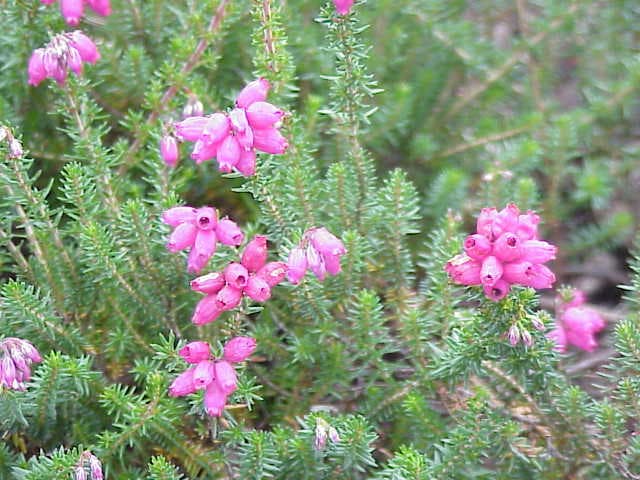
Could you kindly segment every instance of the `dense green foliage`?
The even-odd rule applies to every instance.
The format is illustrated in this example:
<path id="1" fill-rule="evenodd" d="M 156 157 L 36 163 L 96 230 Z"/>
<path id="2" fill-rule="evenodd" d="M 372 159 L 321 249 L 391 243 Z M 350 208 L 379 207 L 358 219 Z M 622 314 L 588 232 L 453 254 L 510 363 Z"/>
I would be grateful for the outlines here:
<path id="1" fill-rule="evenodd" d="M 511 346 L 504 337 L 511 324 L 528 325 L 535 316 L 552 325 L 538 293 L 521 287 L 497 304 L 482 298 L 478 290 L 450 284 L 442 266 L 457 252 L 479 209 L 513 202 L 541 213 L 543 237 L 560 246 L 553 268 L 561 284 L 570 281 L 576 267 L 600 251 L 629 250 L 638 218 L 638 111 L 640 8 L 634 1 L 503 0 L 381 0 L 357 3 L 349 16 L 338 17 L 331 2 L 251 0 L 114 0 L 111 17 L 86 16 L 80 26 L 98 42 L 102 59 L 62 87 L 49 80 L 36 88 L 26 85 L 26 65 L 31 52 L 66 27 L 56 5 L 45 6 L 38 0 L 0 0 L 0 60 L 0 122 L 22 141 L 26 154 L 17 158 L 0 142 L 0 335 L 31 340 L 44 356 L 25 392 L 0 391 L 0 479 L 69 479 L 82 451 L 89 450 L 103 461 L 107 479 L 265 478 L 282 479 L 640 479 L 640 315 L 640 250 L 632 248 L 625 317 L 610 327 L 614 352 L 596 382 L 602 389 L 587 388 L 565 368 L 574 355 L 558 356 L 544 333 L 531 328 L 533 347 Z M 165 250 L 169 229 L 159 220 L 162 210 L 181 203 L 215 206 L 239 222 L 248 239 L 258 232 L 268 235 L 272 258 L 282 260 L 308 227 L 323 225 L 342 239 L 347 249 L 342 273 L 321 283 L 309 275 L 299 286 L 279 285 L 264 307 L 248 303 L 201 328 L 189 322 L 199 296 L 190 290 L 184 257 Z M 212 163 L 195 166 L 185 143 L 177 169 L 166 168 L 157 149 L 164 124 L 180 120 L 185 103 L 197 97 L 207 113 L 230 108 L 239 89 L 259 75 L 274 85 L 268 100 L 288 110 L 282 129 L 291 146 L 284 155 L 260 155 L 256 176 L 221 175 Z M 239 334 L 255 336 L 259 349 L 240 371 L 239 386 L 221 420 L 205 416 L 201 395 L 169 398 L 166 387 L 185 366 L 176 350 L 189 340 L 206 340 L 219 349 L 228 338 Z M 336 428 L 341 440 L 313 448 L 318 417 Z M 218 251 L 206 271 L 219 270 L 238 254 L 228 247 Z"/>

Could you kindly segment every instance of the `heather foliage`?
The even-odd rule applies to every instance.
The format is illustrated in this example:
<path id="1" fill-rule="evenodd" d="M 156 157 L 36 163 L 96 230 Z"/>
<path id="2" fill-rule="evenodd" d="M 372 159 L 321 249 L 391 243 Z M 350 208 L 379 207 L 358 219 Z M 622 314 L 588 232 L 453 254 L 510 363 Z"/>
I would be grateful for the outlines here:
<path id="1" fill-rule="evenodd" d="M 1 3 L 0 157 L 0 479 L 423 479 L 640 479 L 640 315 L 640 250 L 633 246 L 638 207 L 638 5 L 633 1 L 481 0 L 312 1 L 304 0 L 17 0 Z"/>

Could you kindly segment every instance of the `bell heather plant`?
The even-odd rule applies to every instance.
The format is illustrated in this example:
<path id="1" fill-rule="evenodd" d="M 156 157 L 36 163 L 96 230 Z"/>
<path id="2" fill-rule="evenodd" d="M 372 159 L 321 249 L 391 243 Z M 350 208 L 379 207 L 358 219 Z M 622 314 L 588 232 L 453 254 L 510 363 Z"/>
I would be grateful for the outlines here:
<path id="1" fill-rule="evenodd" d="M 510 478 L 639 479 L 640 255 L 637 242 L 638 108 L 637 7 L 632 2 L 520 1 L 511 2 L 367 1 L 248 0 L 178 1 L 23 0 L 3 3 L 1 18 L 0 146 L 0 479 L 407 479 Z M 205 163 L 215 158 L 219 174 Z"/>

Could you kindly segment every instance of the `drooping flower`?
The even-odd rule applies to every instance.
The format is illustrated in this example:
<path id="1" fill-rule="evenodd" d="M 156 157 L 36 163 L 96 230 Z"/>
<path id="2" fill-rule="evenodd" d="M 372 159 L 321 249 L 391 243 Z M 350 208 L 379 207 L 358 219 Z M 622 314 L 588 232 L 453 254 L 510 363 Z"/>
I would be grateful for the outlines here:
<path id="1" fill-rule="evenodd" d="M 267 242 L 265 236 L 257 235 L 247 245 L 241 255 L 241 261 L 228 263 L 223 272 L 214 272 L 194 279 L 191 283 L 192 290 L 205 293 L 205 297 L 200 300 L 196 307 L 192 317 L 192 322 L 197 325 L 202 325 L 213 321 L 219 317 L 222 312 L 234 309 L 239 305 L 243 296 L 258 302 L 264 302 L 271 297 L 271 289 L 278 284 L 286 277 L 287 267 L 283 262 L 267 262 Z"/>
<path id="2" fill-rule="evenodd" d="M 584 305 L 586 298 L 583 292 L 579 290 L 575 290 L 569 294 L 570 298 L 564 298 L 560 297 L 557 299 L 558 303 L 555 328 L 546 336 L 555 342 L 555 350 L 561 352 L 565 352 L 568 345 L 573 345 L 580 349 L 590 352 L 595 350 L 598 346 L 596 338 L 596 334 L 603 330 L 606 324 L 601 315 L 594 309 Z"/>
<path id="3" fill-rule="evenodd" d="M 234 337 L 225 344 L 223 358 L 214 358 L 212 354 L 208 343 L 199 341 L 189 343 L 178 352 L 188 362 L 196 365 L 190 367 L 173 381 L 169 388 L 169 395 L 175 397 L 188 395 L 200 390 L 205 390 L 203 405 L 207 414 L 211 416 L 221 416 L 228 398 L 237 388 L 237 376 L 232 363 L 237 363 L 246 360 L 254 351 L 256 347 L 255 339 L 248 337 Z"/>
<path id="4" fill-rule="evenodd" d="M 272 154 L 283 154 L 288 147 L 288 142 L 280 133 L 278 129 L 281 120 L 284 115 L 284 111 L 265 101 L 270 87 L 269 82 L 262 77 L 246 85 L 238 95 L 235 103 L 236 107 L 228 113 L 217 112 L 207 116 L 198 115 L 189 117 L 175 124 L 176 134 L 181 141 L 195 142 L 191 157 L 197 164 L 216 158 L 219 170 L 225 173 L 229 173 L 235 170 L 245 176 L 254 175 L 256 167 L 256 150 Z"/>
<path id="5" fill-rule="evenodd" d="M 296 284 L 300 282 L 308 269 L 312 271 L 317 278 L 322 282 L 325 278 L 327 273 L 331 275 L 337 275 L 341 270 L 340 259 L 347 252 L 342 241 L 323 227 L 313 227 L 305 232 L 299 245 L 295 247 L 290 251 L 287 263 L 288 267 L 288 278 L 291 283 Z"/>
<path id="6" fill-rule="evenodd" d="M 482 285 L 485 295 L 493 301 L 499 301 L 508 294 L 513 284 L 518 284 L 538 289 L 550 288 L 555 281 L 555 274 L 543 264 L 554 259 L 557 251 L 555 245 L 537 239 L 537 227 L 541 219 L 532 210 L 522 215 L 516 204 L 510 204 L 500 211 L 494 208 L 484 208 L 477 219 L 476 233 L 468 236 L 463 243 L 465 253 L 451 258 L 444 267 L 454 283 L 465 285 Z"/>
<path id="7" fill-rule="evenodd" d="M 236 224 L 227 218 L 219 220 L 216 208 L 208 207 L 195 208 L 184 206 L 172 208 L 164 212 L 162 218 L 163 222 L 175 228 L 167 241 L 167 249 L 172 252 L 189 249 L 189 254 L 187 264 L 189 272 L 196 273 L 201 271 L 215 252 L 218 241 L 226 245 L 237 246 L 242 242 L 244 236 Z"/>
<path id="8" fill-rule="evenodd" d="M 111 13 L 111 9 L 110 0 L 60 0 L 60 8 L 62 16 L 69 25 L 77 26 L 84 14 L 84 7 L 86 3 L 95 13 L 101 16 L 109 16 Z M 56 0 L 41 0 L 41 3 L 47 5 L 54 3 Z"/>
<path id="9" fill-rule="evenodd" d="M 82 72 L 84 63 L 95 64 L 100 57 L 100 55 L 94 42 L 79 30 L 55 35 L 45 47 L 34 50 L 28 62 L 28 83 L 36 87 L 46 78 L 52 78 L 60 85 L 65 83 L 69 70 L 79 76 Z"/>
<path id="10" fill-rule="evenodd" d="M 179 154 L 177 142 L 174 136 L 168 135 L 164 135 L 160 142 L 160 153 L 162 158 L 167 166 L 171 167 L 175 167 L 177 163 L 179 158 Z"/>
<path id="11" fill-rule="evenodd" d="M 0 389 L 5 388 L 13 390 L 23 391 L 26 389 L 25 382 L 29 381 L 31 377 L 31 371 L 30 367 L 32 363 L 38 363 L 42 361 L 40 354 L 32 344 L 25 340 L 13 337 L 8 337 L 0 340 Z"/>

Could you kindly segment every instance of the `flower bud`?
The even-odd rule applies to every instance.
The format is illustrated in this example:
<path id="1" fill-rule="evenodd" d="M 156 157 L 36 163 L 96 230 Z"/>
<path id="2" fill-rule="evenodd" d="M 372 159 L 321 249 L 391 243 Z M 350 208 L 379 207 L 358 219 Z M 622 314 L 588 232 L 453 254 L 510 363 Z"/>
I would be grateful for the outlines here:
<path id="1" fill-rule="evenodd" d="M 520 339 L 520 334 L 519 329 L 517 325 L 513 325 L 509 328 L 508 335 L 509 343 L 513 346 L 517 345 Z"/>
<path id="2" fill-rule="evenodd" d="M 166 135 L 162 137 L 160 144 L 160 152 L 165 164 L 172 168 L 176 166 L 179 158 L 178 146 L 176 140 L 173 136 Z"/>
<path id="3" fill-rule="evenodd" d="M 224 352 L 223 357 L 226 361 L 235 363 L 244 361 L 245 360 L 252 355 L 256 348 L 256 342 L 255 338 L 239 336 L 240 337 L 235 337 L 227 342 L 224 347 Z"/>
<path id="4" fill-rule="evenodd" d="M 104 476 L 103 477 L 102 465 L 99 459 L 94 455 L 90 455 L 89 459 L 89 463 L 91 475 L 91 480 L 103 480 Z"/>
<path id="5" fill-rule="evenodd" d="M 338 14 L 341 15 L 347 15 L 349 14 L 351 9 L 354 2 L 354 0 L 333 0 L 334 5 Z"/>
<path id="6" fill-rule="evenodd" d="M 533 344 L 533 339 L 529 331 L 525 329 L 521 331 L 521 337 L 524 345 L 527 347 L 531 347 Z"/>
<path id="7" fill-rule="evenodd" d="M 267 237 L 263 235 L 256 235 L 247 245 L 244 250 L 241 259 L 242 265 L 250 272 L 256 272 L 265 265 L 268 256 L 267 243 Z"/>
<path id="8" fill-rule="evenodd" d="M 269 81 L 261 77 L 258 79 L 247 84 L 239 94 L 236 99 L 236 105 L 241 108 L 248 108 L 252 103 L 266 100 L 267 95 L 270 88 Z"/>
<path id="9" fill-rule="evenodd" d="M 187 344 L 181 349 L 179 350 L 179 354 L 183 359 L 189 363 L 198 363 L 205 360 L 209 359 L 210 355 L 210 346 L 207 342 L 199 341 L 195 341 Z"/>
<path id="10" fill-rule="evenodd" d="M 226 284 L 223 273 L 218 272 L 214 272 L 198 277 L 191 281 L 190 285 L 192 290 L 195 291 L 208 294 L 215 294 Z"/>

